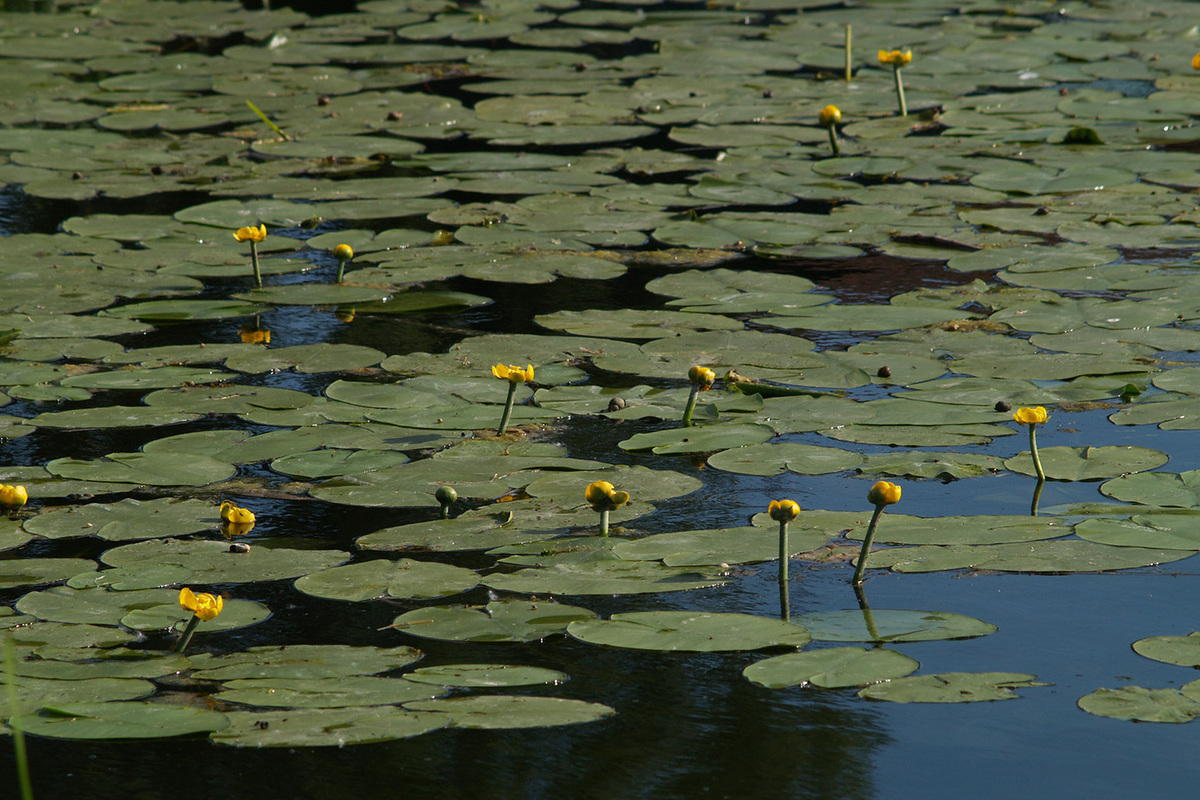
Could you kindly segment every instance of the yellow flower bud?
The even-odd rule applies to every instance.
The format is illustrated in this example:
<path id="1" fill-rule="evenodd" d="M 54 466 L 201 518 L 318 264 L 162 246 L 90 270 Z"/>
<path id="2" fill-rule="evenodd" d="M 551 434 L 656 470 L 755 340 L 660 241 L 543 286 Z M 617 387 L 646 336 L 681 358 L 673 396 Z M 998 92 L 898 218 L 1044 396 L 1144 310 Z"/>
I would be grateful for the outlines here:
<path id="1" fill-rule="evenodd" d="M 28 499 L 28 493 L 25 487 L 17 485 L 12 486 L 6 485 L 0 485 L 0 504 L 11 511 L 15 511 L 24 506 Z"/>
<path id="2" fill-rule="evenodd" d="M 333 254 L 336 259 L 340 261 L 346 261 L 352 259 L 354 256 L 354 252 L 351 246 L 344 244 L 339 244 L 334 249 Z"/>
<path id="3" fill-rule="evenodd" d="M 886 481 L 878 481 L 872 487 L 868 494 L 868 501 L 877 506 L 881 506 L 890 505 L 898 502 L 901 498 L 902 491 L 900 486 Z"/>
<path id="4" fill-rule="evenodd" d="M 203 621 L 210 621 L 219 615 L 223 607 L 223 600 L 222 596 L 205 593 L 197 595 L 189 587 L 185 587 L 180 590 L 179 601 L 182 608 L 190 611 Z"/>
<path id="5" fill-rule="evenodd" d="M 492 367 L 492 373 L 495 377 L 507 380 L 514 385 L 526 382 L 530 382 L 534 380 L 534 367 L 530 364 L 525 369 L 512 365 L 497 364 Z"/>
<path id="6" fill-rule="evenodd" d="M 841 113 L 839 108 L 833 105 L 828 105 L 819 111 L 818 118 L 819 122 L 822 126 L 827 127 L 831 126 L 840 122 L 841 118 Z"/>
<path id="7" fill-rule="evenodd" d="M 616 491 L 614 486 L 610 482 L 601 480 L 589 484 L 585 490 L 585 499 L 594 510 L 601 511 L 615 509 L 629 502 L 630 496 L 626 491 Z"/>
<path id="8" fill-rule="evenodd" d="M 1013 415 L 1014 420 L 1022 424 L 1033 425 L 1041 424 L 1047 422 L 1048 418 L 1048 413 L 1043 407 L 1020 407 Z"/>
<path id="9" fill-rule="evenodd" d="M 878 58 L 881 64 L 902 67 L 908 65 L 912 60 L 912 54 L 911 50 L 902 51 L 898 49 L 889 51 L 883 50 L 878 50 Z"/>
<path id="10" fill-rule="evenodd" d="M 267 237 L 267 231 L 264 223 L 257 227 L 244 227 L 237 230 L 233 235 L 236 241 L 241 242 L 249 241 L 256 242 L 261 242 Z"/>
<path id="11" fill-rule="evenodd" d="M 225 501 L 220 507 L 220 516 L 223 521 L 234 524 L 254 523 L 255 519 L 255 515 L 250 510 L 236 506 L 233 502 Z"/>
<path id="12" fill-rule="evenodd" d="M 690 368 L 688 373 L 688 377 L 692 384 L 699 387 L 702 390 L 708 390 L 712 385 L 716 378 L 714 371 L 708 368 L 698 365 Z"/>
<path id="13" fill-rule="evenodd" d="M 1200 70 L 1200 53 L 1195 54 L 1191 60 L 1191 64 L 1194 69 Z"/>
<path id="14" fill-rule="evenodd" d="M 773 520 L 781 522 L 785 522 L 790 521 L 798 517 L 801 511 L 800 507 L 796 502 L 789 499 L 783 500 L 771 500 L 768 507 L 768 513 Z"/>

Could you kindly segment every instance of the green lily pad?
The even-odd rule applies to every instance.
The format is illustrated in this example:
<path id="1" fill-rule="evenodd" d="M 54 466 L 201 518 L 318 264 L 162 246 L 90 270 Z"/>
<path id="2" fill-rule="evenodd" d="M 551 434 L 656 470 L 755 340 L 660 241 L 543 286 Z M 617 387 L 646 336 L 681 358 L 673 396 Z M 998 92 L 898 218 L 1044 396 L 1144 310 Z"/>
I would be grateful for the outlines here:
<path id="1" fill-rule="evenodd" d="M 214 697 L 222 701 L 255 706 L 297 708 L 337 708 L 379 705 L 393 705 L 436 696 L 445 692 L 444 687 L 433 687 L 402 679 L 365 676 L 337 676 L 320 678 L 252 678 L 228 680 Z"/>
<path id="2" fill-rule="evenodd" d="M 1035 542 L 988 545 L 921 546 L 877 551 L 872 553 L 868 562 L 868 567 L 891 568 L 898 572 L 926 572 L 960 569 L 992 570 L 1007 572 L 1060 573 L 1112 571 L 1173 562 L 1192 555 L 1192 551 L 1151 549 L 1136 547 L 1119 547 L 1078 540 L 1052 540 Z"/>
<path id="3" fill-rule="evenodd" d="M 17 587 L 61 582 L 80 572 L 97 569 L 97 564 L 89 559 L 71 558 L 22 558 L 0 560 L 0 589 L 7 589 Z"/>
<path id="4" fill-rule="evenodd" d="M 908 451 L 898 453 L 868 454 L 863 457 L 862 465 L 857 469 L 858 473 L 896 477 L 935 479 L 944 481 L 998 474 L 1004 470 L 1003 459 L 988 454 Z"/>
<path id="5" fill-rule="evenodd" d="M 620 542 L 613 546 L 613 553 L 627 560 L 661 560 L 665 565 L 673 567 L 751 563 L 777 559 L 779 555 L 778 529 L 742 527 L 662 533 L 633 540 Z M 814 550 L 825 545 L 834 533 L 818 527 L 814 528 L 812 520 L 803 515 L 789 526 L 788 544 L 791 555 L 797 555 Z"/>
<path id="6" fill-rule="evenodd" d="M 997 630 L 996 626 L 971 617 L 948 612 L 896 610 L 849 609 L 845 610 L 801 614 L 794 619 L 810 631 L 814 639 L 821 641 L 850 642 L 908 642 L 931 641 L 971 638 L 991 634 Z"/>
<path id="7" fill-rule="evenodd" d="M 438 712 L 446 716 L 450 727 L 492 730 L 560 726 L 596 721 L 616 713 L 612 708 L 605 705 L 564 698 L 521 696 L 488 695 L 475 697 L 458 697 L 405 703 L 405 708 L 415 711 Z"/>
<path id="8" fill-rule="evenodd" d="M 1149 689 L 1137 686 L 1125 686 L 1115 689 L 1102 688 L 1080 698 L 1077 703 L 1082 710 L 1093 715 L 1140 722 L 1187 723 L 1200 716 L 1200 702 L 1175 688 Z"/>
<path id="9" fill-rule="evenodd" d="M 991 515 L 953 516 L 928 518 L 890 513 L 881 518 L 875 541 L 882 543 L 914 545 L 977 545 L 1048 540 L 1065 536 L 1072 532 L 1070 525 L 1059 519 L 1042 517 Z M 866 524 L 861 520 L 844 533 L 848 538 L 860 540 L 866 535 Z M 870 564 L 874 566 L 873 556 Z"/>
<path id="10" fill-rule="evenodd" d="M 776 656 L 753 664 L 743 669 L 743 676 L 754 683 L 772 689 L 800 686 L 818 686 L 824 688 L 844 688 L 862 686 L 906 676 L 920 667 L 919 662 L 896 651 L 884 648 L 866 649 L 854 647 L 840 647 Z"/>
<path id="11" fill-rule="evenodd" d="M 546 684 L 561 684 L 569 678 L 566 674 L 558 671 L 544 668 L 505 664 L 449 664 L 417 668 L 405 674 L 406 679 L 414 682 L 465 688 L 500 688 Z"/>
<path id="12" fill-rule="evenodd" d="M 715 452 L 726 448 L 762 443 L 775 436 L 775 431 L 766 425 L 723 424 L 671 429 L 638 434 L 617 444 L 623 450 L 651 450 L 658 455 Z"/>
<path id="13" fill-rule="evenodd" d="M 396 561 L 378 559 L 334 568 L 302 576 L 295 584 L 297 589 L 312 596 L 347 601 L 364 601 L 387 597 L 423 599 L 443 597 L 467 591 L 478 585 L 480 577 L 475 571 L 446 564 L 403 559 Z"/>
<path id="14" fill-rule="evenodd" d="M 1016 689 L 1044 685 L 1035 681 L 1036 675 L 1001 672 L 981 672 L 977 673 L 946 673 L 898 678 L 869 686 L 859 691 L 858 695 L 865 699 L 907 703 L 962 703 L 1017 699 Z"/>
<path id="15" fill-rule="evenodd" d="M 101 556 L 103 562 L 114 567 L 132 567 L 153 564 L 174 564 L 193 570 L 189 584 L 235 583 L 293 578 L 342 564 L 349 554 L 336 550 L 293 549 L 269 546 L 267 542 L 259 542 L 247 553 L 230 552 L 227 542 L 213 540 L 151 539 L 110 549 Z"/>
<path id="16" fill-rule="evenodd" d="M 69 458 L 54 459 L 46 464 L 47 470 L 59 477 L 78 480 L 162 486 L 200 486 L 225 480 L 237 471 L 232 465 L 202 456 L 192 456 L 184 462 L 175 455 L 135 453 L 112 453 L 101 459 L 92 461 Z"/>
<path id="17" fill-rule="evenodd" d="M 211 740 L 218 744 L 243 747 L 303 747 L 336 746 L 389 741 L 417 736 L 445 727 L 448 723 L 445 715 L 410 711 L 386 706 L 306 709 L 294 708 L 283 711 L 229 711 L 224 713 L 229 722 L 228 727 L 212 735 Z"/>
<path id="18" fill-rule="evenodd" d="M 708 652 L 754 650 L 777 646 L 801 647 L 811 641 L 811 636 L 803 627 L 778 620 L 744 614 L 657 611 L 615 614 L 608 620 L 576 621 L 567 626 L 567 633 L 573 638 L 593 644 L 646 650 Z"/>
<path id="19" fill-rule="evenodd" d="M 1107 481 L 1100 486 L 1101 493 L 1117 500 L 1158 507 L 1168 507 L 1193 508 L 1200 505 L 1200 470 L 1191 470 L 1180 473 L 1152 472 L 1124 476 Z"/>
<path id="20" fill-rule="evenodd" d="M 192 615 L 179 607 L 176 594 L 176 601 L 146 608 L 135 608 L 121 617 L 120 624 L 126 628 L 146 632 L 172 631 L 182 633 Z M 261 603 L 243 599 L 234 598 L 225 600 L 220 615 L 215 619 L 199 622 L 195 630 L 197 634 L 202 634 L 234 630 L 255 625 L 268 619 L 271 615 L 270 609 Z"/>
<path id="21" fill-rule="evenodd" d="M 339 645 L 315 645 L 293 644 L 282 646 L 259 646 L 219 656 L 203 653 L 192 655 L 193 677 L 204 680 L 265 679 L 314 679 L 377 674 L 410 665 L 421 658 L 419 651 L 405 646 L 389 648 Z"/>
<path id="22" fill-rule="evenodd" d="M 859 454 L 841 449 L 790 442 L 753 444 L 722 451 L 709 457 L 708 464 L 715 469 L 739 474 L 769 476 L 778 475 L 787 472 L 806 475 L 830 474 L 856 468 L 864 458 Z"/>
<path id="23" fill-rule="evenodd" d="M 101 703 L 126 700 L 135 700 L 148 697 L 156 691 L 155 684 L 147 680 L 124 678 L 99 678 L 79 680 L 60 680 L 15 676 L 10 680 L 16 691 L 17 709 L 31 709 L 75 703 Z"/>
<path id="24" fill-rule="evenodd" d="M 1076 535 L 1085 540 L 1108 545 L 1137 547 L 1169 550 L 1173 549 L 1193 551 L 1200 551 L 1200 515 L 1164 513 L 1147 513 L 1127 519 L 1091 519 L 1082 521 L 1075 526 Z"/>
<path id="25" fill-rule="evenodd" d="M 97 703 L 76 702 L 43 707 L 39 712 L 15 715 L 7 720 L 10 726 L 29 734 L 51 738 L 87 740 L 151 739 L 213 732 L 225 728 L 228 723 L 224 714 L 204 709 L 150 702 L 119 702 Z"/>
<path id="26" fill-rule="evenodd" d="M 1159 636 L 1142 639 L 1133 643 L 1132 647 L 1138 654 L 1156 661 L 1183 666 L 1200 667 L 1200 632 L 1194 632 L 1184 636 Z"/>
<path id="27" fill-rule="evenodd" d="M 1047 479 L 1076 481 L 1105 479 L 1153 469 L 1166 463 L 1170 459 L 1166 453 L 1138 446 L 1105 446 L 1101 447 L 1061 447 L 1039 448 L 1039 455 Z M 1027 450 L 1005 461 L 1005 468 L 1028 475 L 1036 475 L 1031 456 Z"/>
<path id="28" fill-rule="evenodd" d="M 728 582 L 728 578 L 718 570 L 695 567 L 668 567 L 660 563 L 642 561 L 628 562 L 614 556 L 601 556 L 591 561 L 554 564 L 544 568 L 523 569 L 513 573 L 494 573 L 484 578 L 483 585 L 496 590 L 528 594 L 579 595 L 610 595 L 637 594 L 696 589 L 717 586 Z"/>
<path id="29" fill-rule="evenodd" d="M 481 607 L 459 606 L 438 606 L 410 611 L 395 618 L 391 627 L 401 632 L 423 638 L 462 642 L 535 642 L 556 634 L 563 634 L 571 621 L 595 619 L 595 613 L 585 609 L 549 601 L 498 600 Z"/>
<path id="30" fill-rule="evenodd" d="M 177 536 L 200 532 L 214 527 L 220 522 L 216 507 L 203 501 L 166 498 L 144 501 L 128 498 L 111 504 L 98 503 L 55 509 L 32 518 L 25 523 L 26 530 L 37 535 L 53 539 L 92 535 L 105 539 L 118 541 Z"/>

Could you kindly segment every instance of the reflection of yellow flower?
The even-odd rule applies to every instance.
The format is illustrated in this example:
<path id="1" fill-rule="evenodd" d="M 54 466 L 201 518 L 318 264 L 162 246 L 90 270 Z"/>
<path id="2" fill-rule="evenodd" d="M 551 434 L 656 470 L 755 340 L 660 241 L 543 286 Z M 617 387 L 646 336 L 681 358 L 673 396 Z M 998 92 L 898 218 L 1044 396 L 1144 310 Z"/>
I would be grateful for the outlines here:
<path id="1" fill-rule="evenodd" d="M 771 500 L 768 507 L 768 513 L 772 519 L 781 522 L 786 522 L 794 519 L 799 516 L 801 510 L 799 505 L 795 501 L 789 500 Z"/>
<path id="2" fill-rule="evenodd" d="M 264 223 L 257 227 L 244 227 L 237 230 L 233 235 L 236 241 L 241 242 L 249 241 L 254 242 L 261 242 L 267 237 L 267 231 Z"/>
<path id="3" fill-rule="evenodd" d="M 220 527 L 221 532 L 228 540 L 235 536 L 242 536 L 248 534 L 255 526 L 255 521 L 245 522 L 237 522 L 223 521 Z"/>
<path id="4" fill-rule="evenodd" d="M 698 387 L 702 390 L 708 390 L 712 385 L 715 380 L 716 376 L 713 370 L 698 365 L 690 368 L 688 374 L 689 379 L 693 385 Z"/>
<path id="5" fill-rule="evenodd" d="M 1033 425 L 1041 424 L 1047 422 L 1048 418 L 1048 414 L 1044 407 L 1039 406 L 1037 407 L 1020 407 L 1013 415 L 1014 420 L 1022 424 Z"/>
<path id="6" fill-rule="evenodd" d="M 511 365 L 497 364 L 492 367 L 492 374 L 498 378 L 508 380 L 511 384 L 516 385 L 534 380 L 534 369 L 531 364 L 524 369 Z"/>
<path id="7" fill-rule="evenodd" d="M 333 254 L 336 259 L 342 261 L 349 260 L 354 257 L 354 252 L 351 246 L 344 244 L 339 244 L 334 249 Z"/>
<path id="8" fill-rule="evenodd" d="M 197 595 L 189 588 L 185 587 L 180 590 L 179 601 L 182 608 L 193 612 L 195 616 L 204 621 L 210 621 L 221 613 L 223 606 L 223 598 L 218 595 L 204 593 Z"/>
<path id="9" fill-rule="evenodd" d="M 1194 69 L 1200 70 L 1200 53 L 1195 54 L 1191 60 L 1191 64 Z"/>
<path id="10" fill-rule="evenodd" d="M 253 523 L 255 520 L 255 515 L 250 510 L 236 506 L 233 502 L 225 501 L 220 507 L 220 516 L 223 521 L 236 524 Z"/>
<path id="11" fill-rule="evenodd" d="M 599 511 L 614 509 L 629 502 L 630 496 L 626 491 L 616 491 L 614 486 L 608 481 L 595 481 L 587 486 L 585 490 L 585 499 L 594 510 Z"/>
<path id="12" fill-rule="evenodd" d="M 23 486 L 15 485 L 11 486 L 7 485 L 0 485 L 0 504 L 14 512 L 24 506 L 28 499 L 28 494 L 27 489 Z"/>
<path id="13" fill-rule="evenodd" d="M 245 327 L 238 330 L 243 343 L 260 344 L 269 345 L 271 337 L 271 331 L 267 329 L 257 328 Z"/>
<path id="14" fill-rule="evenodd" d="M 818 117 L 819 123 L 823 126 L 828 127 L 841 121 L 841 114 L 840 109 L 833 105 L 828 105 L 819 111 Z"/>
<path id="15" fill-rule="evenodd" d="M 911 50 L 902 51 L 898 49 L 889 51 L 883 50 L 878 50 L 878 58 L 881 64 L 888 65 L 892 65 L 896 67 L 902 67 L 908 65 L 912 60 L 912 54 Z"/>
<path id="16" fill-rule="evenodd" d="M 877 506 L 883 506 L 897 503 L 901 498 L 902 491 L 900 486 L 886 481 L 878 481 L 872 487 L 868 494 L 868 501 Z"/>

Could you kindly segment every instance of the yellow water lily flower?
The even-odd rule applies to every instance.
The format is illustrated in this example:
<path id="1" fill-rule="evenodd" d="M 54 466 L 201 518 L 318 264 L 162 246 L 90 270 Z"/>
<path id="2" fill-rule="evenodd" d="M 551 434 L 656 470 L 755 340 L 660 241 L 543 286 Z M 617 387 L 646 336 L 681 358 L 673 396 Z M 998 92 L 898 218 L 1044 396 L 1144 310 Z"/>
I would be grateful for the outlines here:
<path id="1" fill-rule="evenodd" d="M 209 621 L 215 618 L 221 613 L 223 606 L 223 600 L 222 596 L 205 593 L 197 595 L 189 587 L 185 587 L 180 590 L 179 601 L 182 608 L 191 612 L 202 621 Z"/>
<path id="2" fill-rule="evenodd" d="M 587 486 L 585 490 L 585 499 L 594 510 L 603 511 L 617 508 L 629 502 L 630 498 L 628 492 L 615 490 L 614 485 L 607 481 L 595 481 Z"/>
<path id="3" fill-rule="evenodd" d="M 266 239 L 267 234 L 267 230 L 264 223 L 257 227 L 244 227 L 237 230 L 233 235 L 236 241 L 241 242 L 249 241 L 258 243 Z"/>
<path id="4" fill-rule="evenodd" d="M 878 58 L 881 64 L 902 67 L 907 65 L 911 62 L 913 57 L 911 50 L 902 51 L 898 49 L 889 51 L 880 49 L 878 52 Z"/>
<path id="5" fill-rule="evenodd" d="M 511 384 L 516 385 L 534 380 L 534 367 L 530 364 L 524 369 L 514 365 L 495 364 L 492 368 L 492 374 L 498 378 L 508 380 Z"/>
<path id="6" fill-rule="evenodd" d="M 238 330 L 242 342 L 245 343 L 269 345 L 271 337 L 271 331 L 268 329 L 245 327 Z"/>
<path id="7" fill-rule="evenodd" d="M 878 481 L 872 487 L 868 494 L 868 501 L 877 506 L 890 505 L 896 503 L 901 499 L 902 491 L 900 486 L 886 481 Z"/>
<path id="8" fill-rule="evenodd" d="M 716 378 L 715 372 L 708 368 L 698 365 L 690 368 L 688 374 L 689 379 L 693 385 L 698 387 L 703 391 L 709 390 Z"/>
<path id="9" fill-rule="evenodd" d="M 1020 407 L 1013 415 L 1014 420 L 1022 424 L 1033 425 L 1046 423 L 1048 419 L 1048 413 L 1044 407 L 1039 406 L 1037 407 Z"/>
<path id="10" fill-rule="evenodd" d="M 353 259 L 354 255 L 354 252 L 351 246 L 346 244 L 339 244 L 334 249 L 333 254 L 336 259 L 341 261 Z"/>
<path id="11" fill-rule="evenodd" d="M 28 491 L 24 486 L 14 485 L 0 485 L 0 504 L 13 512 L 18 510 L 25 505 L 28 499 Z"/>
<path id="12" fill-rule="evenodd" d="M 1191 64 L 1194 69 L 1200 70 L 1200 52 L 1199 54 L 1194 55 L 1191 61 Z"/>
<path id="13" fill-rule="evenodd" d="M 254 513 L 247 509 L 239 507 L 228 501 L 224 501 L 220 507 L 220 515 L 222 520 L 229 523 L 238 524 L 252 523 L 256 520 Z"/>
<path id="14" fill-rule="evenodd" d="M 825 127 L 839 123 L 841 119 L 841 112 L 839 108 L 833 105 L 828 105 L 821 109 L 818 115 L 818 119 L 820 124 Z"/>
<path id="15" fill-rule="evenodd" d="M 774 521 L 784 522 L 792 520 L 798 517 L 801 511 L 799 504 L 789 499 L 783 500 L 771 500 L 768 507 L 768 514 Z"/>

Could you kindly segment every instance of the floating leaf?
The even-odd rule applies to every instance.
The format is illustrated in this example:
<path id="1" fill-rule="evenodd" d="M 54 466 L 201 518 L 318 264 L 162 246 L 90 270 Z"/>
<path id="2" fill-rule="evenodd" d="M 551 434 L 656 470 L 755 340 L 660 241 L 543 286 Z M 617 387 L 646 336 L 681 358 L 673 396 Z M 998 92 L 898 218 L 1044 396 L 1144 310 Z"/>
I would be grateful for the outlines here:
<path id="1" fill-rule="evenodd" d="M 452 641 L 481 642 L 529 642 L 538 641 L 552 635 L 564 633 L 569 622 L 596 618 L 595 614 L 585 609 L 548 601 L 498 600 L 483 607 L 453 606 L 439 606 L 407 612 L 394 620 L 392 627 L 401 632 L 424 638 Z"/>
<path id="2" fill-rule="evenodd" d="M 229 711 L 224 713 L 229 722 L 228 727 L 212 735 L 211 740 L 218 744 L 246 747 L 291 747 L 342 746 L 356 744 L 389 741 L 417 736 L 445 727 L 449 721 L 445 715 L 406 711 L 396 707 L 374 707 L 312 709 L 294 708 L 283 711 Z"/>
<path id="3" fill-rule="evenodd" d="M 403 559 L 396 561 L 377 559 L 311 573 L 297 580 L 296 588 L 308 595 L 330 599 L 353 601 L 380 599 L 385 597 L 427 599 L 447 596 L 467 591 L 478 585 L 479 575 L 475 571 L 451 565 Z"/>
<path id="4" fill-rule="evenodd" d="M 593 644 L 647 650 L 707 652 L 753 650 L 776 646 L 802 647 L 812 638 L 804 627 L 778 620 L 744 614 L 656 611 L 614 614 L 609 620 L 573 621 L 567 628 L 567 633 L 574 638 Z"/>
<path id="5" fill-rule="evenodd" d="M 798 623 L 804 625 L 817 641 L 856 642 L 912 642 L 970 638 L 991 634 L 997 630 L 996 626 L 974 618 L 948 612 L 896 610 L 855 609 L 803 614 L 795 618 Z"/>
<path id="6" fill-rule="evenodd" d="M 980 570 L 1045 573 L 1098 572 L 1169 563 L 1193 555 L 1190 551 L 1149 549 L 1137 547 L 1118 547 L 1077 540 L 1054 540 L 1048 541 L 972 546 L 968 545 L 940 546 L 930 545 L 873 552 L 868 563 L 870 567 L 890 567 L 898 572 L 926 572 L 968 568 Z"/>
<path id="7" fill-rule="evenodd" d="M 826 688 L 842 688 L 862 686 L 905 676 L 919 668 L 919 662 L 896 651 L 884 648 L 866 649 L 854 647 L 839 647 L 778 656 L 754 663 L 743 670 L 743 676 L 754 683 L 771 689 L 811 685 Z"/>
<path id="8" fill-rule="evenodd" d="M 218 656 L 202 653 L 190 656 L 195 678 L 220 681 L 253 678 L 310 679 L 375 674 L 406 666 L 420 659 L 420 653 L 412 648 L 403 646 L 390 648 L 337 645 L 315 645 L 293 644 L 281 646 L 256 646 L 243 651 Z"/>
<path id="9" fill-rule="evenodd" d="M 1138 446 L 1106 446 L 1102 447 L 1059 447 L 1039 448 L 1039 455 L 1047 478 L 1058 480 L 1098 480 L 1153 469 L 1166 463 L 1169 458 L 1166 453 Z M 1036 475 L 1031 456 L 1026 451 L 1004 461 L 1005 468 L 1028 475 Z"/>
<path id="10" fill-rule="evenodd" d="M 405 703 L 407 709 L 426 712 L 437 712 L 446 716 L 451 727 L 497 730 L 556 726 L 578 724 L 599 720 L 615 713 L 614 709 L 601 704 L 563 698 L 520 696 L 489 695 L 476 697 L 461 697 Z"/>
<path id="11" fill-rule="evenodd" d="M 1194 632 L 1184 636 L 1159 636 L 1142 639 L 1133 643 L 1133 649 L 1142 656 L 1161 662 L 1183 666 L 1200 667 L 1200 632 Z"/>
<path id="12" fill-rule="evenodd" d="M 1149 689 L 1137 686 L 1126 686 L 1115 689 L 1102 688 L 1080 698 L 1077 703 L 1082 710 L 1093 715 L 1141 722 L 1186 723 L 1200 716 L 1200 702 L 1173 688 L 1159 689 Z"/>
<path id="13" fill-rule="evenodd" d="M 36 713 L 19 714 L 9 718 L 8 725 L 29 734 L 51 738 L 87 740 L 144 739 L 180 736 L 221 730 L 229 724 L 224 714 L 208 710 L 149 702 L 119 702 L 93 703 L 67 703 L 46 707 Z"/>
<path id="14" fill-rule="evenodd" d="M 45 464 L 48 471 L 60 477 L 88 481 L 98 481 L 159 486 L 201 486 L 227 479 L 237 472 L 232 465 L 203 456 L 192 456 L 184 460 L 172 454 L 130 453 L 112 453 L 99 460 L 86 460 L 70 458 L 55 459 Z"/>
<path id="15" fill-rule="evenodd" d="M 388 678 L 364 676 L 337 676 L 321 678 L 288 678 L 236 679 L 226 681 L 215 697 L 222 701 L 255 706 L 301 708 L 338 708 L 377 705 L 394 705 L 414 700 L 434 697 L 445 692 L 444 687 L 432 687 L 398 678 Z"/>
<path id="16" fill-rule="evenodd" d="M 858 695 L 864 699 L 881 700 L 902 703 L 963 703 L 1018 699 L 1015 689 L 1046 685 L 1035 681 L 1036 675 L 1002 672 L 982 672 L 978 673 L 946 673 L 898 678 L 869 686 L 859 691 Z"/>
<path id="17" fill-rule="evenodd" d="M 543 668 L 504 664 L 449 664 L 418 668 L 405 674 L 406 679 L 415 682 L 466 688 L 501 688 L 545 684 L 558 684 L 566 681 L 568 677 L 565 673 Z"/>

